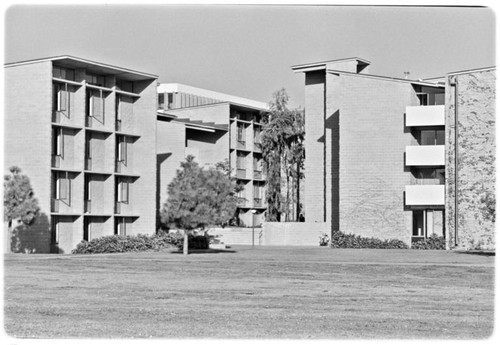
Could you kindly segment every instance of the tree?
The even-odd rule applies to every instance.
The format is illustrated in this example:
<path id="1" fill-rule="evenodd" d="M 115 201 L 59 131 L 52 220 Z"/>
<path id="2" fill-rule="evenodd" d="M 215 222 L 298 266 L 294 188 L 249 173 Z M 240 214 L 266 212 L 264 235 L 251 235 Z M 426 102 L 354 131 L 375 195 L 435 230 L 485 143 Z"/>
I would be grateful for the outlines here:
<path id="1" fill-rule="evenodd" d="M 15 220 L 20 221 L 27 225 L 31 225 L 38 215 L 40 209 L 38 204 L 38 200 L 34 197 L 34 192 L 31 186 L 28 176 L 21 174 L 21 169 L 16 166 L 9 167 L 10 175 L 4 175 L 4 220 L 8 222 L 8 237 L 10 242 L 12 234 L 13 223 Z"/>
<path id="2" fill-rule="evenodd" d="M 285 221 L 291 221 L 291 211 L 295 205 L 295 220 L 299 219 L 300 209 L 300 181 L 303 176 L 302 172 L 305 158 L 303 141 L 305 132 L 303 111 L 298 109 L 291 110 L 286 107 L 289 99 L 286 89 L 282 88 L 273 94 L 273 99 L 270 103 L 270 111 L 264 118 L 265 125 L 262 134 L 262 146 L 264 165 L 267 175 L 267 185 L 266 196 L 268 207 L 266 219 L 270 221 L 281 221 L 281 214 L 285 214 Z"/>
<path id="3" fill-rule="evenodd" d="M 200 228 L 204 229 L 206 226 L 217 225 L 222 226 L 228 223 L 235 213 L 237 204 L 235 193 L 237 189 L 235 182 L 229 175 L 229 171 L 226 163 L 218 163 L 215 168 L 203 169 L 195 161 L 193 156 L 188 156 L 185 162 L 180 163 L 182 168 L 178 170 L 175 178 L 168 186 L 168 198 L 161 212 L 161 219 L 167 226 L 185 230 L 184 237 L 184 254 L 187 254 L 188 238 L 187 234 L 189 230 Z"/>

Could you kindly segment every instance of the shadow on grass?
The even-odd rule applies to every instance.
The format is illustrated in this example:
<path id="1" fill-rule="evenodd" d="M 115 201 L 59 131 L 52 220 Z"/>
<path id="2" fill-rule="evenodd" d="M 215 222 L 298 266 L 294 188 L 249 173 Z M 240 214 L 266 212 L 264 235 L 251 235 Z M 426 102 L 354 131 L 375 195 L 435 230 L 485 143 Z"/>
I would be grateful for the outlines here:
<path id="1" fill-rule="evenodd" d="M 472 250 L 465 250 L 463 251 L 455 251 L 459 254 L 468 254 L 484 256 L 495 256 L 495 252 L 493 251 Z"/>
<path id="2" fill-rule="evenodd" d="M 190 249 L 188 253 L 189 255 L 194 254 L 210 254 L 229 253 L 236 253 L 238 252 L 234 250 L 214 249 Z M 178 251 L 173 251 L 170 253 L 175 254 L 183 254 L 183 251 L 181 250 L 176 250 Z"/>

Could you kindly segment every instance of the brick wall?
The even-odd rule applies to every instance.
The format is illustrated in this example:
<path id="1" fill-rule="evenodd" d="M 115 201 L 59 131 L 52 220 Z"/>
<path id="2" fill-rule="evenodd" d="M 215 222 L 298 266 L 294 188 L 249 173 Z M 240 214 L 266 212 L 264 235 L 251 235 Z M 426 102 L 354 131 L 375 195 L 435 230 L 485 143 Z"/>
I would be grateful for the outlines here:
<path id="1" fill-rule="evenodd" d="M 468 73 L 447 77 L 446 94 L 446 177 L 446 223 L 450 248 L 469 249 L 495 249 L 495 224 L 486 201 L 490 197 L 494 205 L 495 195 L 495 86 L 496 78 L 494 69 Z M 455 117 L 458 113 L 458 169 L 456 169 L 455 152 Z M 452 79 L 456 79 L 456 87 L 450 85 Z M 458 202 L 455 198 L 458 189 Z M 457 201 L 458 210 L 454 205 Z"/>
<path id="2" fill-rule="evenodd" d="M 8 67 L 4 69 L 5 75 L 4 142 L 5 148 L 4 165 L 6 174 L 9 167 L 15 165 L 21 168 L 23 173 L 28 176 L 41 209 L 40 219 L 27 230 L 24 226 L 22 232 L 23 246 L 27 246 L 39 252 L 50 252 L 50 218 L 51 186 L 50 182 L 51 170 L 51 123 L 52 99 L 51 62 L 45 62 L 14 67 Z"/>
<path id="3" fill-rule="evenodd" d="M 305 193 L 304 197 L 305 203 L 305 217 L 307 222 L 326 222 L 325 197 L 325 130 L 324 126 L 325 116 L 325 104 L 324 100 L 325 86 L 325 76 L 324 72 L 312 72 L 305 75 L 305 131 L 306 135 L 305 144 L 305 158 L 304 169 L 305 179 L 304 183 Z"/>
<path id="4" fill-rule="evenodd" d="M 405 106 L 417 104 L 417 100 L 412 87 L 409 83 L 367 77 L 346 75 L 328 75 L 327 84 L 327 110 L 339 124 L 338 143 L 338 162 L 333 157 L 332 170 L 332 181 L 338 184 L 338 200 L 334 184 L 332 188 L 332 208 L 338 207 L 338 220 L 339 228 L 342 232 L 365 236 L 373 236 L 383 239 L 396 238 L 411 243 L 411 211 L 404 211 L 404 186 L 410 184 L 411 174 L 405 169 L 404 154 L 406 145 L 410 145 L 413 139 L 411 133 L 405 131 L 404 120 Z M 338 183 L 333 175 L 338 170 Z M 335 225 L 335 211 L 332 220 Z"/>

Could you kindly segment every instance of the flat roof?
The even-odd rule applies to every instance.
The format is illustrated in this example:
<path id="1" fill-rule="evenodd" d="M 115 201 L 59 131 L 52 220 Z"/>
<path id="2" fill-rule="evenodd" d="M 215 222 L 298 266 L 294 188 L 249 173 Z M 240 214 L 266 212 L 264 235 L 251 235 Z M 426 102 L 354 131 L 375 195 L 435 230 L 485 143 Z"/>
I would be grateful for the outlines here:
<path id="1" fill-rule="evenodd" d="M 62 67 L 80 68 L 84 68 L 96 73 L 118 75 L 124 78 L 132 80 L 155 79 L 159 77 L 153 74 L 141 72 L 129 69 L 111 65 L 93 61 L 68 55 L 36 59 L 3 64 L 6 68 L 49 61 L 56 62 Z"/>
<path id="2" fill-rule="evenodd" d="M 469 73 L 473 73 L 490 70 L 495 70 L 496 68 L 496 66 L 491 66 L 493 67 L 488 67 L 472 69 L 459 71 L 447 73 L 448 76 L 453 75 L 465 74 Z"/>
<path id="3" fill-rule="evenodd" d="M 301 64 L 293 65 L 291 67 L 293 71 L 305 70 L 309 71 L 325 69 L 327 64 L 330 63 L 349 61 L 354 60 L 362 63 L 363 64 L 367 65 L 371 64 L 371 62 L 365 59 L 360 58 L 356 57 L 352 57 L 350 58 L 346 58 L 330 60 L 310 63 Z"/>
<path id="4" fill-rule="evenodd" d="M 182 93 L 195 95 L 212 99 L 220 101 L 222 103 L 226 102 L 237 106 L 248 107 L 253 108 L 257 110 L 268 110 L 269 108 L 268 104 L 266 103 L 232 95 L 222 93 L 210 90 L 199 88 L 183 84 L 175 83 L 161 83 L 157 89 L 158 93 Z"/>
<path id="5" fill-rule="evenodd" d="M 377 79 L 381 79 L 391 81 L 407 83 L 418 85 L 444 88 L 444 85 L 440 83 L 427 82 L 424 80 L 415 80 L 400 78 L 391 77 L 360 73 L 348 72 L 339 70 L 327 69 L 326 72 L 328 73 L 345 74 L 358 77 L 372 78 Z"/>

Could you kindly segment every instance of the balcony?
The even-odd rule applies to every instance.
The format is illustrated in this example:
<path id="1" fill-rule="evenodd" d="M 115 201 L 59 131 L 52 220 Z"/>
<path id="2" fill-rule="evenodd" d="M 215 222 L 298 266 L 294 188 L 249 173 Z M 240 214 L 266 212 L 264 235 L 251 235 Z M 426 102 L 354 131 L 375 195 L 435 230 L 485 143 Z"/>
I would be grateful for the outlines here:
<path id="1" fill-rule="evenodd" d="M 262 207 L 262 199 L 260 198 L 254 198 L 254 207 Z"/>
<path id="2" fill-rule="evenodd" d="M 406 146 L 406 166 L 445 166 L 445 145 L 423 145 L 421 146 Z"/>
<path id="3" fill-rule="evenodd" d="M 445 126 L 445 105 L 434 105 L 432 106 L 406 106 L 406 126 L 409 127 L 434 126 Z"/>
<path id="4" fill-rule="evenodd" d="M 435 206 L 444 205 L 445 197 L 445 185 L 406 185 L 405 188 L 405 205 L 410 206 Z"/>
<path id="5" fill-rule="evenodd" d="M 254 151 L 258 152 L 262 152 L 262 146 L 261 142 L 254 142 Z"/>
<path id="6" fill-rule="evenodd" d="M 240 207 L 245 207 L 247 204 L 247 200 L 245 198 L 239 197 L 237 200 L 237 206 Z"/>

